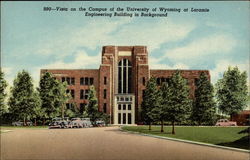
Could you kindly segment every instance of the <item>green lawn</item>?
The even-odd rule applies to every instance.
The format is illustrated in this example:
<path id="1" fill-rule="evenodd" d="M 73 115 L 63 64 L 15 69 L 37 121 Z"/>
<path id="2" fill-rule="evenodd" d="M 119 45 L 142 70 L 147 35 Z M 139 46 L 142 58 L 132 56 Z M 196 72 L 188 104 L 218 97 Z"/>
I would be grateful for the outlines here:
<path id="1" fill-rule="evenodd" d="M 1 126 L 0 125 L 1 129 L 6 129 L 19 128 L 24 128 L 31 129 L 38 128 L 36 129 L 43 128 L 48 128 L 48 126 Z"/>
<path id="2" fill-rule="evenodd" d="M 174 138 L 187 140 L 200 142 L 212 144 L 220 145 L 245 149 L 249 149 L 249 136 L 246 135 L 248 134 L 239 134 L 239 132 L 246 129 L 248 127 L 191 127 L 179 126 L 175 127 L 176 134 L 174 135 L 171 134 L 172 128 L 173 127 L 169 126 L 164 127 L 164 131 L 162 134 L 160 131 L 160 126 L 152 126 L 152 130 L 150 131 L 148 130 L 148 126 L 125 126 L 121 128 L 124 130 L 138 132 L 147 134 L 151 134 L 159 136 L 169 137 Z"/>

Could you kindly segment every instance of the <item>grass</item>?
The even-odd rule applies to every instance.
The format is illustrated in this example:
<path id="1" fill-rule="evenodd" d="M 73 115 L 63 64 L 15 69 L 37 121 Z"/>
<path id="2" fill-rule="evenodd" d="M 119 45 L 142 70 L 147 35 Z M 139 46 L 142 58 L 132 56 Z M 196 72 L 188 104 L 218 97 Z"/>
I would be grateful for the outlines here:
<path id="1" fill-rule="evenodd" d="M 138 132 L 142 133 L 155 135 L 159 136 L 175 138 L 180 139 L 193 141 L 206 143 L 225 146 L 238 148 L 245 149 L 249 149 L 249 137 L 247 133 L 243 134 L 239 134 L 239 132 L 246 129 L 248 127 L 191 127 L 179 126 L 175 127 L 175 130 L 176 134 L 174 135 L 171 134 L 172 128 L 171 126 L 166 126 L 164 127 L 164 131 L 162 134 L 160 131 L 160 126 L 152 126 L 152 130 L 150 131 L 148 130 L 148 126 L 125 126 L 121 128 L 124 130 Z"/>
<path id="2" fill-rule="evenodd" d="M 19 128 L 32 129 L 46 128 L 48 128 L 48 126 L 0 126 L 1 129 L 4 129 L 2 128 L 6 129 L 10 129 Z"/>

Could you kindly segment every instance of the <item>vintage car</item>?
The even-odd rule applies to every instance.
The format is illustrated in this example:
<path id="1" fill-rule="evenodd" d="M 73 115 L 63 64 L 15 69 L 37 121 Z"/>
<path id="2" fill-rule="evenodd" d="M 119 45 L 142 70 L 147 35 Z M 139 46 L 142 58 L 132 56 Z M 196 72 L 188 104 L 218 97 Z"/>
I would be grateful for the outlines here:
<path id="1" fill-rule="evenodd" d="M 85 128 L 93 127 L 92 122 L 91 124 L 90 118 L 82 118 L 81 120 Z"/>
<path id="2" fill-rule="evenodd" d="M 100 127 L 104 127 L 105 126 L 105 122 L 102 120 L 98 120 L 95 122 L 95 126 Z"/>
<path id="3" fill-rule="evenodd" d="M 230 121 L 226 119 L 219 119 L 215 125 L 216 126 L 237 126 L 237 123 L 232 121 Z"/>
<path id="4" fill-rule="evenodd" d="M 84 123 L 82 122 L 81 118 L 72 118 L 70 123 L 72 126 L 72 128 L 83 128 L 84 127 Z"/>
<path id="5" fill-rule="evenodd" d="M 24 126 L 24 124 L 25 126 L 24 121 L 15 121 L 17 122 L 12 122 L 12 125 L 15 126 Z M 30 121 L 28 121 L 26 122 L 28 126 L 32 126 L 34 124 Z"/>

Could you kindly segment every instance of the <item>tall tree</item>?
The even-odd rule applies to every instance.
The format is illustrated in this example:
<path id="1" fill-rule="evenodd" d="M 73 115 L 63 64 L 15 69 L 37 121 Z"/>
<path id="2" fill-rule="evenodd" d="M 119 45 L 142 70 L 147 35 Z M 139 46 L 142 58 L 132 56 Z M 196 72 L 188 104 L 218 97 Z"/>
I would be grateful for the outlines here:
<path id="1" fill-rule="evenodd" d="M 45 119 L 49 118 L 50 119 L 55 118 L 53 117 L 59 116 L 60 112 L 62 117 L 64 116 L 65 104 L 65 103 L 68 99 L 69 95 L 66 92 L 66 83 L 62 83 L 55 79 L 51 73 L 47 72 L 45 72 L 42 76 L 39 85 L 39 93 L 41 100 L 41 108 L 44 109 L 44 113 L 45 113 L 43 118 L 45 124 Z"/>
<path id="2" fill-rule="evenodd" d="M 195 95 L 195 99 L 193 104 L 192 115 L 192 119 L 198 123 L 200 126 L 203 122 L 203 124 L 210 124 L 214 121 L 213 120 L 215 113 L 215 104 L 213 92 L 213 87 L 208 78 L 204 72 L 202 72 L 199 77 L 199 78 L 196 83 Z"/>
<path id="3" fill-rule="evenodd" d="M 226 114 L 230 115 L 231 120 L 232 120 L 232 116 L 242 110 L 243 110 L 246 105 L 247 101 L 247 76 L 246 72 L 242 72 L 242 74 L 239 70 L 237 66 L 233 68 L 229 67 L 227 71 L 223 73 L 223 78 L 219 80 L 216 84 L 216 90 L 217 90 L 216 94 L 218 102 L 218 106 L 220 110 Z"/>
<path id="4" fill-rule="evenodd" d="M 6 80 L 4 78 L 4 74 L 0 69 L 0 116 L 1 118 L 3 114 L 7 112 L 7 105 L 5 105 L 5 99 L 7 95 L 5 89 L 6 91 L 7 84 Z"/>
<path id="5" fill-rule="evenodd" d="M 93 85 L 91 86 L 90 87 L 88 98 L 88 103 L 86 109 L 87 114 L 92 122 L 94 122 L 99 118 L 98 105 L 98 100 L 96 96 L 96 93 L 95 88 Z"/>
<path id="6" fill-rule="evenodd" d="M 180 72 L 178 71 L 173 74 L 174 75 L 170 78 L 169 89 L 169 102 L 166 104 L 168 104 L 166 107 L 166 111 L 168 114 L 168 119 L 172 124 L 172 134 L 175 134 L 175 130 L 174 128 L 175 122 L 180 122 L 186 119 L 191 111 L 191 100 L 189 97 L 189 88 L 187 85 L 187 80 L 182 77 Z"/>
<path id="7" fill-rule="evenodd" d="M 32 79 L 28 72 L 23 70 L 24 71 L 19 72 L 17 76 L 14 81 L 13 86 L 11 89 L 10 96 L 8 103 L 10 108 L 9 109 L 13 119 L 23 119 L 25 124 L 26 126 L 27 124 L 27 119 L 30 119 L 32 116 L 33 111 L 32 113 L 34 107 L 37 107 L 39 103 L 38 102 L 37 96 L 35 96 L 34 90 L 32 82 Z"/>
<path id="8" fill-rule="evenodd" d="M 158 114 L 159 112 L 159 115 L 161 123 L 161 132 L 164 132 L 164 127 L 163 129 L 164 121 L 169 120 L 168 117 L 169 114 L 168 111 L 169 108 L 171 103 L 170 104 L 171 91 L 169 85 L 169 83 L 168 82 L 164 82 L 161 87 L 161 91 L 162 101 Z"/>
<path id="9" fill-rule="evenodd" d="M 149 124 L 149 130 L 151 130 L 151 123 L 159 119 L 159 113 L 156 113 L 160 110 L 159 108 L 161 104 L 161 98 L 160 93 L 157 86 L 156 79 L 157 78 L 151 77 L 146 86 L 146 88 L 143 96 L 142 107 L 142 116 L 145 121 Z"/>

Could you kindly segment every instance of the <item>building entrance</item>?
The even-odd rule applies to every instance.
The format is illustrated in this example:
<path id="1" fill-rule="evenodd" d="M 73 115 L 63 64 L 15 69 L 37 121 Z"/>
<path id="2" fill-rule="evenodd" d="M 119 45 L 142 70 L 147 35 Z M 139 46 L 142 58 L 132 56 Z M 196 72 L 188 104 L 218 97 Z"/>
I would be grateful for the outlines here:
<path id="1" fill-rule="evenodd" d="M 115 96 L 114 119 L 114 124 L 121 125 L 130 125 L 135 123 L 135 115 L 134 99 L 134 95 L 117 95 Z"/>

